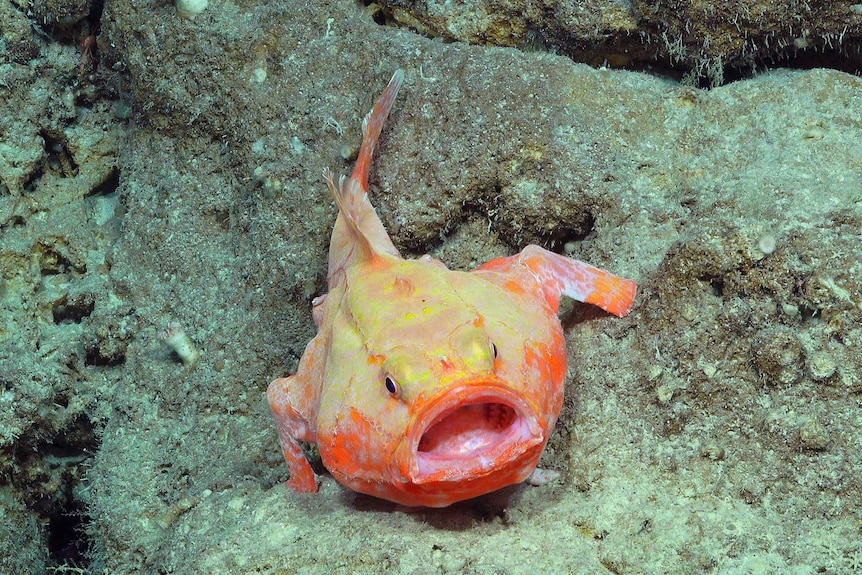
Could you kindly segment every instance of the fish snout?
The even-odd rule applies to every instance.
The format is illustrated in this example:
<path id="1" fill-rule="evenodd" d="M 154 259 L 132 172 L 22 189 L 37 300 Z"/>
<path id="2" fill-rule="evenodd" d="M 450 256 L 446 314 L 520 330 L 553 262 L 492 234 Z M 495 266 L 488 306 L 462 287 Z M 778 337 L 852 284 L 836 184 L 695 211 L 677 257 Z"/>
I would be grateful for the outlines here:
<path id="1" fill-rule="evenodd" d="M 483 380 L 461 383 L 448 388 L 431 399 L 421 410 L 399 446 L 396 458 L 396 480 L 403 484 L 409 483 L 431 489 L 441 482 L 450 483 L 459 482 L 467 490 L 472 484 L 479 492 L 468 495 L 472 497 L 521 481 L 528 476 L 537 463 L 547 439 L 546 421 L 524 397 L 505 386 L 505 382 Z"/>

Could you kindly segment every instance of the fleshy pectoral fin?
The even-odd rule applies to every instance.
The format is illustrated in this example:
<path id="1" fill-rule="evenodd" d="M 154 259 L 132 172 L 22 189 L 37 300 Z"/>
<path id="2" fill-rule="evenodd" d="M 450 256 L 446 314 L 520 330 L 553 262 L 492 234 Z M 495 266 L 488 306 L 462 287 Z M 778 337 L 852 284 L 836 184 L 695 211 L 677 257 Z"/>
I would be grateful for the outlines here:
<path id="1" fill-rule="evenodd" d="M 291 376 L 274 380 L 267 389 L 267 398 L 275 420 L 282 449 L 290 474 L 287 485 L 299 492 L 317 492 L 317 479 L 300 445 L 299 441 L 316 441 L 316 434 L 309 424 L 310 415 L 313 411 L 322 386 L 323 368 L 325 357 L 325 337 L 320 331 L 308 344 L 300 360 L 297 373 Z"/>
<path id="2" fill-rule="evenodd" d="M 306 457 L 298 440 L 303 434 L 306 423 L 299 413 L 294 410 L 288 399 L 288 391 L 292 385 L 296 385 L 295 376 L 275 380 L 268 386 L 267 397 L 276 422 L 280 442 L 285 460 L 289 468 L 290 476 L 286 485 L 301 493 L 317 492 L 317 479 Z"/>
<path id="3" fill-rule="evenodd" d="M 625 316 L 632 308 L 637 287 L 635 282 L 617 276 L 583 262 L 559 255 L 534 245 L 529 245 L 520 254 L 506 258 L 499 258 L 480 266 L 479 270 L 490 270 L 515 273 L 528 270 L 538 282 L 548 301 L 554 308 L 558 308 L 560 296 L 565 295 L 575 300 L 595 305 L 619 317 Z"/>

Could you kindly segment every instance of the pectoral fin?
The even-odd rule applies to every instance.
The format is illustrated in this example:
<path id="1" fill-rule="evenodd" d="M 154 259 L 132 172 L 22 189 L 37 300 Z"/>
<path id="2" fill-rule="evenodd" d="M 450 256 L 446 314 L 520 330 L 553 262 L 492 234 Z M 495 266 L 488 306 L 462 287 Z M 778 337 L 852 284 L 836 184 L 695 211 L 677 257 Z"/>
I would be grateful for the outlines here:
<path id="1" fill-rule="evenodd" d="M 307 346 L 299 364 L 297 373 L 291 376 L 274 380 L 267 388 L 267 398 L 275 420 L 284 457 L 289 469 L 290 475 L 287 485 L 300 493 L 317 492 L 317 479 L 302 449 L 300 441 L 316 441 L 316 434 L 309 424 L 309 420 L 316 405 L 322 383 L 322 371 L 324 356 L 324 349 L 320 332 Z"/>

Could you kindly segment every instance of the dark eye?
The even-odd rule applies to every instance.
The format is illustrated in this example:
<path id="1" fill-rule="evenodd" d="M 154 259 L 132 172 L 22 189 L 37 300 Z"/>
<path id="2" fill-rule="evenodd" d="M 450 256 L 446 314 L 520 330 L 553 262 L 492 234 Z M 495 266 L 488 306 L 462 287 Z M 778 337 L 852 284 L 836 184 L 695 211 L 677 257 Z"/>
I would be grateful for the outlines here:
<path id="1" fill-rule="evenodd" d="M 385 378 L 385 385 L 386 389 L 389 393 L 395 397 L 400 397 L 401 391 L 400 386 L 395 379 L 387 375 Z"/>
<path id="2" fill-rule="evenodd" d="M 498 356 L 498 350 L 495 344 L 492 341 L 491 345 L 493 356 L 496 359 Z"/>

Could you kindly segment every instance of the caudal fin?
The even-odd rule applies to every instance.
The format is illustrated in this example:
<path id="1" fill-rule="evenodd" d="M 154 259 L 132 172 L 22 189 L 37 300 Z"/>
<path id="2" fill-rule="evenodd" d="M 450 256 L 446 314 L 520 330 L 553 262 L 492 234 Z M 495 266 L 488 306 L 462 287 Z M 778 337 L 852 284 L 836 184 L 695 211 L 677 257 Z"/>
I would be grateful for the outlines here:
<path id="1" fill-rule="evenodd" d="M 339 216 L 336 221 L 330 245 L 330 256 L 329 277 L 333 278 L 337 271 L 344 268 L 349 262 L 357 260 L 377 261 L 379 253 L 400 256 L 376 214 L 368 196 L 368 173 L 375 145 L 404 77 L 403 70 L 397 70 L 372 110 L 363 121 L 363 140 L 354 171 L 350 179 L 343 176 L 337 179 L 329 170 L 324 170 L 324 176 L 339 209 Z"/>
<path id="2" fill-rule="evenodd" d="M 546 299 L 554 309 L 558 308 L 561 294 L 581 302 L 595 305 L 619 317 L 627 315 L 633 306 L 637 288 L 636 283 L 585 263 L 550 252 L 538 246 L 529 245 L 519 254 L 489 261 L 476 269 L 512 274 L 512 280 L 517 282 L 518 275 L 528 269 L 530 281 L 535 281 L 544 293 Z"/>
<path id="3" fill-rule="evenodd" d="M 404 79 L 404 71 L 399 69 L 395 71 L 384 91 L 369 114 L 363 119 L 363 140 L 352 176 L 356 180 L 361 184 L 363 190 L 368 191 L 368 176 L 373 152 L 385 121 L 393 105 L 395 99 Z"/>

